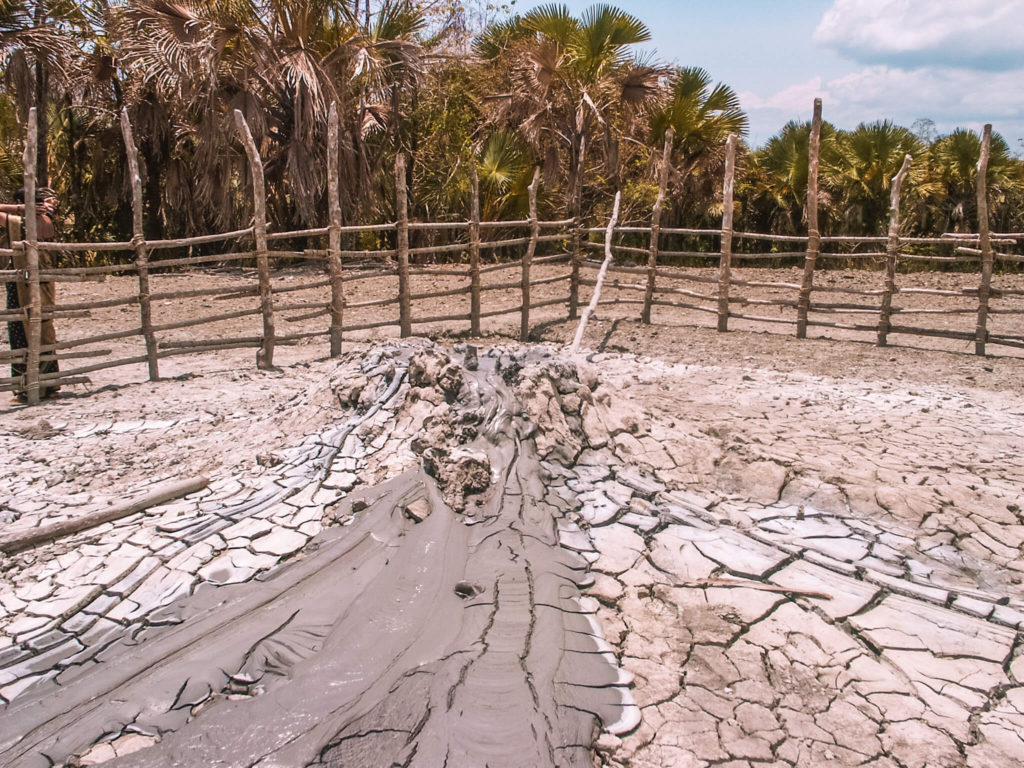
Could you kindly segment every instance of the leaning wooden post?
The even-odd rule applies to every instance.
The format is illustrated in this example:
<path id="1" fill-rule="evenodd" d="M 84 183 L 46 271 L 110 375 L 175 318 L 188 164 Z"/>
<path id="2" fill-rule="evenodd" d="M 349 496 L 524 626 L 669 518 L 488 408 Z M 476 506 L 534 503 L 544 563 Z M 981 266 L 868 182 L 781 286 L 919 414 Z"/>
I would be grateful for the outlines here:
<path id="1" fill-rule="evenodd" d="M 143 204 L 141 180 L 138 161 L 138 154 L 127 109 L 121 112 L 121 125 L 128 163 L 132 190 L 133 232 L 132 241 L 135 253 L 138 276 L 141 325 L 146 347 L 150 381 L 159 380 L 158 355 L 158 347 L 152 321 L 151 294 L 149 280 L 149 254 L 146 246 L 143 228 Z"/>
<path id="2" fill-rule="evenodd" d="M 653 207 L 652 214 L 649 253 L 647 271 L 647 282 L 641 319 L 644 324 L 651 324 L 651 314 L 656 282 L 656 273 L 660 244 L 660 224 L 667 187 L 668 175 L 670 166 L 674 133 L 673 128 L 666 129 L 663 153 L 659 169 L 659 192 Z"/>
<path id="3" fill-rule="evenodd" d="M 275 339 L 275 325 L 267 240 L 265 180 L 262 161 L 248 125 L 241 111 L 236 109 L 234 113 L 236 124 L 245 146 L 253 179 L 254 207 L 254 230 L 261 308 L 263 320 L 263 337 L 262 346 L 257 352 L 257 366 L 261 369 L 272 369 Z"/>
<path id="4" fill-rule="evenodd" d="M 890 203 L 890 216 L 887 251 L 885 284 L 882 296 L 877 341 L 878 346 L 883 347 L 887 345 L 887 336 L 891 327 L 891 318 L 892 298 L 896 292 L 895 279 L 900 242 L 899 227 L 901 187 L 910 169 L 912 158 L 911 154 L 906 154 L 904 161 L 899 171 L 892 180 Z"/>
<path id="5" fill-rule="evenodd" d="M 808 238 L 803 277 L 798 301 L 796 338 L 806 338 L 810 301 L 816 260 L 820 252 L 820 236 L 818 220 L 818 182 L 821 126 L 822 120 L 822 103 L 820 98 L 814 100 L 814 110 L 809 145 L 808 187 L 805 207 L 808 225 Z"/>
<path id="6" fill-rule="evenodd" d="M 532 182 L 528 188 L 529 198 L 529 215 L 530 239 L 522 260 L 522 269 L 521 286 L 522 298 L 520 340 L 524 342 L 528 341 L 529 335 L 531 294 L 530 287 L 530 273 L 532 260 L 536 252 L 540 229 L 537 208 L 537 197 L 540 175 L 540 167 L 535 167 Z"/>
<path id="7" fill-rule="evenodd" d="M 728 331 L 731 272 L 733 257 L 732 246 L 733 236 L 735 160 L 738 138 L 737 134 L 729 134 L 727 142 L 727 149 L 723 187 L 723 208 L 721 242 L 720 269 L 718 287 L 718 314 L 717 331 L 722 332 Z"/>
<path id="8" fill-rule="evenodd" d="M 584 136 L 581 140 L 576 178 L 572 195 L 573 230 L 570 283 L 569 308 L 569 319 L 577 318 L 579 303 L 580 271 L 583 258 L 582 247 L 583 228 L 582 217 L 582 193 L 585 153 L 586 149 L 586 139 Z"/>
<path id="9" fill-rule="evenodd" d="M 343 273 L 340 253 L 342 217 L 339 189 L 339 121 L 336 101 L 331 103 L 328 122 L 328 188 L 329 220 L 328 267 L 331 291 L 329 336 L 330 340 L 330 356 L 335 357 L 341 355 L 342 345 L 344 301 Z"/>
<path id="10" fill-rule="evenodd" d="M 977 177 L 976 186 L 979 234 L 979 247 L 982 259 L 982 270 L 979 288 L 979 306 L 976 331 L 975 348 L 976 355 L 985 355 L 987 336 L 987 324 L 994 256 L 991 245 L 987 201 L 987 171 L 990 154 L 991 134 L 992 124 L 986 124 L 984 128 L 980 155 L 977 167 Z"/>
<path id="11" fill-rule="evenodd" d="M 470 257 L 470 335 L 478 338 L 481 334 L 480 324 L 481 302 L 480 251 L 480 203 L 478 171 L 475 162 L 471 168 L 471 190 L 469 232 Z"/>
<path id="12" fill-rule="evenodd" d="M 569 348 L 569 353 L 575 355 L 578 351 L 584 335 L 590 316 L 596 309 L 600 300 L 600 295 L 607 270 L 613 259 L 612 243 L 614 231 L 618 221 L 620 206 L 621 192 L 617 192 L 614 201 L 612 214 L 606 229 L 605 238 L 605 256 L 598 274 L 592 296 L 588 306 L 584 309 L 573 340 Z"/>
<path id="13" fill-rule="evenodd" d="M 38 231 L 36 213 L 36 174 L 38 131 L 37 108 L 31 108 L 29 114 L 26 141 L 23 158 L 24 166 L 24 202 L 25 270 L 29 293 L 29 307 L 23 307 L 23 312 L 27 312 L 27 354 L 25 388 L 28 403 L 34 405 L 40 402 L 39 364 L 41 341 L 41 292 L 39 274 L 39 260 Z"/>
<path id="14" fill-rule="evenodd" d="M 409 235 L 406 178 L 406 157 L 400 153 L 396 156 L 395 165 L 396 208 L 396 254 L 398 262 L 399 294 L 399 320 L 401 337 L 411 336 L 411 299 L 409 273 Z"/>

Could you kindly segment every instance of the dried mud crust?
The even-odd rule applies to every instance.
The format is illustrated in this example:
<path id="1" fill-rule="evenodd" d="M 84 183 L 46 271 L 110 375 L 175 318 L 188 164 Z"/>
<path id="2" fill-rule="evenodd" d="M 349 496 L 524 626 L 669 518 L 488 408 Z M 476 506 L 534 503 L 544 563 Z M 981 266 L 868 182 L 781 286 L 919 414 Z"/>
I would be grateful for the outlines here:
<path id="1" fill-rule="evenodd" d="M 1024 443 L 1024 360 L 1010 356 L 979 358 L 965 354 L 968 344 L 934 341 L 958 352 L 831 341 L 740 330 L 727 334 L 680 325 L 645 327 L 613 307 L 598 311 L 585 340 L 607 422 L 604 464 L 575 456 L 588 484 L 577 527 L 587 539 L 574 545 L 593 562 L 597 616 L 620 664 L 635 677 L 634 696 L 643 720 L 633 733 L 600 737 L 596 760 L 606 766 L 751 765 L 1012 766 L 1024 747 L 1024 663 L 1019 632 L 1024 615 L 1024 482 L 1019 459 Z M 162 360 L 163 382 L 149 383 L 142 368 L 97 372 L 91 385 L 36 408 L 9 408 L 0 417 L 0 443 L 4 447 L 2 514 L 19 522 L 75 515 L 132 494 L 154 481 L 200 473 L 245 485 L 273 472 L 288 451 L 336 412 L 345 389 L 327 385 L 335 366 L 320 343 L 278 349 L 278 371 L 257 371 L 253 349 Z M 74 552 L 55 544 L 3 560 L 3 618 L 20 617 L 75 560 Z M 550 314 L 540 336 L 564 344 L 576 328 Z M 571 391 L 548 394 L 561 414 L 581 413 Z M 181 289 L 235 278 L 206 275 L 169 278 Z M 86 334 L 85 320 L 70 319 L 57 329 L 64 337 Z M 229 321 L 224 335 L 254 333 L 251 321 Z M 110 281 L 90 289 L 132 291 L 131 282 Z M 567 424 L 570 433 L 587 435 L 586 417 Z M 941 285 L 966 283 L 963 276 L 934 276 Z M 509 331 L 519 322 L 514 318 L 484 331 Z M 460 310 L 465 298 L 429 313 Z M 369 350 L 372 336 L 350 351 Z M 551 440 L 556 454 L 567 441 Z"/>

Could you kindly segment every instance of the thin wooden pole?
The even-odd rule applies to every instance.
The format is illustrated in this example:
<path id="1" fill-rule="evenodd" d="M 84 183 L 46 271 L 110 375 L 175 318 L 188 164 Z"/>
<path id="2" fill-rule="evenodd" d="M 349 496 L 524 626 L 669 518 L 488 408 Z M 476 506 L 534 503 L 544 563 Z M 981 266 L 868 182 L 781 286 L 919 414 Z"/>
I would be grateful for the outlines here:
<path id="1" fill-rule="evenodd" d="M 531 292 L 530 279 L 531 264 L 536 251 L 540 229 L 537 208 L 537 197 L 540 175 L 540 170 L 539 166 L 535 168 L 532 181 L 528 189 L 529 197 L 529 216 L 530 238 L 522 260 L 522 271 L 521 284 L 522 300 L 520 338 L 522 342 L 528 341 L 529 337 Z"/>
<path id="2" fill-rule="evenodd" d="M 891 309 L 893 296 L 896 292 L 895 278 L 900 242 L 899 232 L 900 220 L 901 187 L 910 170 L 912 159 L 911 154 L 906 154 L 902 166 L 892 181 L 890 203 L 889 238 L 887 248 L 886 272 L 884 290 L 881 299 L 881 304 L 877 345 L 883 347 L 887 345 L 887 336 L 891 327 Z"/>
<path id="3" fill-rule="evenodd" d="M 988 218 L 987 189 L 987 172 L 990 155 L 991 135 L 992 125 L 987 123 L 984 127 L 980 155 L 977 167 L 977 176 L 976 185 L 979 237 L 979 248 L 981 252 L 982 264 L 981 280 L 978 291 L 979 303 L 975 341 L 975 354 L 985 355 L 988 332 L 987 321 L 991 291 L 991 280 L 993 268 L 993 254 L 990 237 L 990 230 Z"/>
<path id="4" fill-rule="evenodd" d="M 399 153 L 396 157 L 395 164 L 396 208 L 396 253 L 398 261 L 400 333 L 401 337 L 411 336 L 411 300 L 409 276 L 409 238 L 408 209 L 406 181 L 406 160 L 404 154 Z"/>
<path id="5" fill-rule="evenodd" d="M 159 380 L 158 344 L 153 330 L 148 252 L 143 231 L 143 204 L 141 178 L 139 173 L 138 154 L 127 109 L 121 112 L 121 125 L 128 163 L 132 190 L 133 232 L 132 242 L 135 252 L 139 286 L 139 296 L 141 327 L 146 346 L 149 375 L 151 381 Z"/>
<path id="6" fill-rule="evenodd" d="M 340 202 L 339 179 L 339 121 L 336 101 L 332 102 L 329 113 L 328 128 L 328 184 L 329 222 L 329 240 L 327 260 L 331 288 L 330 319 L 330 355 L 334 357 L 339 356 L 342 350 L 343 318 L 345 301 L 341 257 L 341 237 L 342 215 Z"/>
<path id="7" fill-rule="evenodd" d="M 808 185 L 805 209 L 808 225 L 808 240 L 805 258 L 803 277 L 798 301 L 796 338 L 806 338 L 809 310 L 816 260 L 820 252 L 820 235 L 818 217 L 818 184 L 821 128 L 822 120 L 822 103 L 820 98 L 814 100 L 814 108 L 809 145 Z"/>
<path id="8" fill-rule="evenodd" d="M 728 331 L 730 289 L 731 283 L 731 271 L 733 259 L 732 244 L 733 234 L 735 160 L 738 138 L 737 134 L 730 134 L 727 141 L 727 149 L 723 187 L 723 209 L 721 243 L 720 270 L 718 286 L 718 314 L 717 331 L 722 332 Z"/>
<path id="9" fill-rule="evenodd" d="M 586 147 L 586 139 L 584 136 L 581 140 L 575 184 L 575 188 L 572 193 L 572 206 L 573 230 L 570 283 L 569 308 L 569 319 L 577 318 L 579 303 L 580 271 L 583 258 L 582 239 L 583 234 L 582 213 L 582 193 L 584 166 Z"/>
<path id="10" fill-rule="evenodd" d="M 39 273 L 38 231 L 36 213 L 36 176 L 38 129 L 37 109 L 33 107 L 29 113 L 26 141 L 23 158 L 24 164 L 24 227 L 26 266 L 27 280 L 29 292 L 29 306 L 22 309 L 27 312 L 27 339 L 28 349 L 26 366 L 25 393 L 29 404 L 38 404 L 40 400 L 39 370 L 41 339 L 41 291 Z"/>
<path id="11" fill-rule="evenodd" d="M 658 262 L 660 243 L 660 224 L 667 188 L 668 175 L 671 161 L 674 133 L 673 128 L 668 128 L 665 133 L 664 146 L 659 169 L 659 192 L 653 207 L 647 273 L 647 282 L 643 307 L 641 317 L 643 323 L 650 324 L 652 304 L 656 285 L 656 271 Z"/>
<path id="12" fill-rule="evenodd" d="M 590 316 L 599 304 L 601 291 L 608 268 L 613 258 L 612 243 L 614 231 L 619 215 L 621 193 L 617 192 L 614 200 L 613 211 L 606 229 L 605 240 L 605 256 L 596 281 L 593 294 L 589 303 L 582 315 L 573 341 L 569 349 L 569 353 L 575 355 L 578 351 Z"/>
<path id="13" fill-rule="evenodd" d="M 480 201 L 478 172 L 475 162 L 471 168 L 471 192 L 469 230 L 470 252 L 470 334 L 475 337 L 479 337 L 481 333 L 480 324 L 481 299 L 480 254 Z"/>
<path id="14" fill-rule="evenodd" d="M 267 241 L 266 204 L 265 181 L 262 161 L 248 125 L 241 111 L 236 109 L 234 113 L 236 125 L 244 143 L 253 179 L 254 209 L 254 230 L 261 310 L 263 319 L 263 340 L 261 348 L 257 352 L 257 367 L 261 369 L 272 369 L 275 340 L 275 323 Z"/>

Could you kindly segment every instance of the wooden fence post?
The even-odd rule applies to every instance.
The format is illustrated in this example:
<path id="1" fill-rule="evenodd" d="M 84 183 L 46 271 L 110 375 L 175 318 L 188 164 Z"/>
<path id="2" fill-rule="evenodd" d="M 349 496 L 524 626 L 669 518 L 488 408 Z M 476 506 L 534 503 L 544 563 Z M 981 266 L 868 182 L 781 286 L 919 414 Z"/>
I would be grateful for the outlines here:
<path id="1" fill-rule="evenodd" d="M 731 285 L 731 272 L 733 257 L 732 247 L 733 233 L 735 160 L 738 138 L 736 134 L 729 134 L 727 142 L 727 149 L 723 187 L 723 208 L 721 242 L 720 270 L 718 286 L 718 314 L 717 331 L 722 332 L 728 331 L 730 289 Z"/>
<path id="2" fill-rule="evenodd" d="M 396 156 L 395 165 L 396 208 L 396 254 L 398 262 L 399 292 L 399 320 L 401 337 L 411 336 L 411 300 L 409 276 L 409 242 L 408 209 L 406 181 L 406 157 L 400 153 Z"/>
<path id="3" fill-rule="evenodd" d="M 808 185 L 805 209 L 808 225 L 808 239 L 803 276 L 798 303 L 796 337 L 802 339 L 806 337 L 811 292 L 813 288 L 813 282 L 816 260 L 820 252 L 820 237 L 818 217 L 818 183 L 821 127 L 822 119 L 822 103 L 820 98 L 815 98 L 809 148 Z"/>
<path id="4" fill-rule="evenodd" d="M 275 339 L 275 324 L 267 242 L 266 203 L 265 183 L 262 161 L 248 125 L 241 111 L 236 109 L 234 113 L 236 125 L 244 143 L 253 179 L 254 209 L 254 229 L 261 309 L 263 321 L 263 333 L 262 346 L 257 352 L 257 367 L 261 369 L 272 369 Z"/>
<path id="5" fill-rule="evenodd" d="M 668 174 L 670 166 L 674 134 L 673 128 L 668 128 L 665 133 L 663 153 L 659 169 L 659 190 L 652 212 L 650 243 L 647 270 L 647 282 L 641 318 L 642 323 L 651 324 L 651 314 L 656 282 L 656 273 L 660 244 L 660 224 L 667 187 Z"/>
<path id="6" fill-rule="evenodd" d="M 478 171 L 475 161 L 471 168 L 471 190 L 469 232 L 470 258 L 470 334 L 474 337 L 479 337 L 481 333 L 480 326 L 481 298 L 480 257 L 480 203 Z"/>
<path id="7" fill-rule="evenodd" d="M 143 228 L 143 204 L 141 180 L 138 161 L 138 154 L 127 109 L 123 109 L 121 115 L 121 125 L 128 163 L 132 190 L 133 232 L 132 242 L 134 247 L 139 285 L 139 296 L 141 327 L 146 346 L 149 377 L 151 381 L 159 380 L 158 347 L 153 327 L 152 318 L 151 295 L 149 280 L 149 255 L 145 240 Z"/>
<path id="8" fill-rule="evenodd" d="M 892 298 L 896 291 L 895 280 L 900 241 L 899 233 L 900 217 L 901 188 L 911 166 L 912 158 L 910 154 L 906 154 L 902 166 L 892 181 L 890 205 L 890 217 L 887 250 L 885 283 L 881 303 L 877 345 L 883 347 L 887 345 L 887 337 L 891 324 L 891 314 Z"/>
<path id="9" fill-rule="evenodd" d="M 978 292 L 979 302 L 975 343 L 975 354 L 984 356 L 986 352 L 987 324 L 994 256 L 991 245 L 987 201 L 987 172 L 990 155 L 991 135 L 992 124 L 986 124 L 984 128 L 979 161 L 977 167 L 977 178 L 976 185 L 979 237 L 979 245 L 982 261 L 982 273 Z"/>
<path id="10" fill-rule="evenodd" d="M 581 141 L 575 185 L 572 195 L 573 233 L 570 282 L 569 309 L 569 319 L 574 319 L 578 316 L 580 277 L 581 262 L 583 258 L 582 249 L 582 193 L 584 166 L 586 147 L 586 138 L 582 137 Z"/>
<path id="11" fill-rule="evenodd" d="M 39 254 L 35 196 L 38 132 L 37 110 L 33 107 L 29 112 L 26 140 L 23 158 L 24 166 L 24 229 L 26 262 L 23 277 L 27 277 L 29 296 L 29 306 L 21 308 L 27 315 L 27 353 L 25 391 L 28 403 L 32 405 L 38 404 L 40 400 L 39 368 L 41 340 L 41 291 L 39 275 Z"/>
<path id="12" fill-rule="evenodd" d="M 531 292 L 530 287 L 530 275 L 532 260 L 536 252 L 540 230 L 537 209 L 537 197 L 540 175 L 540 170 L 539 166 L 534 169 L 532 182 L 528 188 L 529 198 L 529 213 L 530 239 L 522 260 L 522 274 L 521 285 L 522 299 L 520 337 L 521 342 L 527 342 L 529 338 Z"/>
<path id="13" fill-rule="evenodd" d="M 340 356 L 342 349 L 344 298 L 343 273 L 340 253 L 342 217 L 339 188 L 339 121 L 336 101 L 332 102 L 329 113 L 328 128 L 328 188 L 329 220 L 328 267 L 331 291 L 329 336 L 330 340 L 330 356 L 335 357 Z"/>

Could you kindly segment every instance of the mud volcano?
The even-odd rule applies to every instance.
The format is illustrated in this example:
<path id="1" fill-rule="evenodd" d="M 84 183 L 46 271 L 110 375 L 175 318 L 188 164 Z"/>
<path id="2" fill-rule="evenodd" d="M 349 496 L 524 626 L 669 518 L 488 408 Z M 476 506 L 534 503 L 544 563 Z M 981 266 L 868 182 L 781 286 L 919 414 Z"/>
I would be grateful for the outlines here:
<path id="1" fill-rule="evenodd" d="M 579 587 L 592 583 L 578 525 L 575 462 L 602 418 L 591 392 L 597 381 L 550 352 L 459 349 L 453 357 L 426 342 L 383 348 L 330 381 L 338 419 L 286 454 L 268 458 L 271 470 L 257 487 L 191 497 L 157 512 L 145 558 L 113 583 L 67 602 L 52 629 L 3 658 L 4 682 L 25 681 L 5 711 L 0 764 L 22 766 L 104 762 L 118 766 L 589 766 L 598 733 L 630 731 L 639 721 L 626 673 L 619 668 Z"/>

